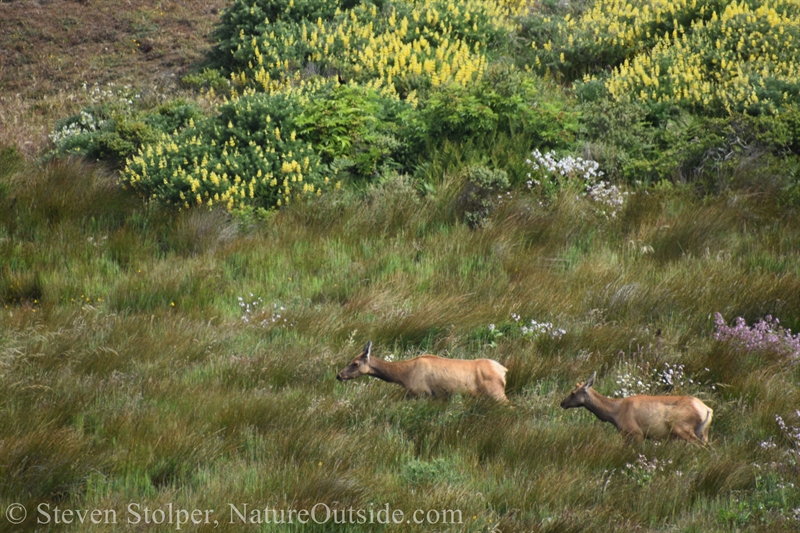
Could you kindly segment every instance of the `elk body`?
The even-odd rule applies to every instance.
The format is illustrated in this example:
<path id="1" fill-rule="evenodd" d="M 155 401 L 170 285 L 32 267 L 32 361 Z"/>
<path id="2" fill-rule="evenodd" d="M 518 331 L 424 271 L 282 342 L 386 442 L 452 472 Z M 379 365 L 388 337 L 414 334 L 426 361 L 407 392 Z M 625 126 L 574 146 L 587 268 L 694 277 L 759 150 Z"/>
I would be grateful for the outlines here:
<path id="1" fill-rule="evenodd" d="M 337 374 L 337 380 L 343 381 L 357 378 L 363 375 L 369 375 L 391 383 L 397 383 L 406 389 L 409 395 L 416 397 L 422 396 L 445 397 L 455 393 L 463 393 L 475 396 L 486 396 L 501 402 L 506 402 L 505 387 L 505 376 L 507 369 L 497 362 L 489 359 L 464 360 L 448 359 L 426 354 L 406 361 L 389 362 L 371 356 L 372 342 L 368 342 L 361 354 Z"/>
<path id="2" fill-rule="evenodd" d="M 695 443 L 707 444 L 709 428 L 714 411 L 700 400 L 691 396 L 657 396 L 637 395 L 619 399 L 607 398 L 592 389 L 596 373 L 585 383 L 578 383 L 575 390 L 560 403 L 563 409 L 585 407 L 602 421 L 611 423 L 630 441 L 641 442 L 644 438 L 659 439 L 676 438 Z"/>

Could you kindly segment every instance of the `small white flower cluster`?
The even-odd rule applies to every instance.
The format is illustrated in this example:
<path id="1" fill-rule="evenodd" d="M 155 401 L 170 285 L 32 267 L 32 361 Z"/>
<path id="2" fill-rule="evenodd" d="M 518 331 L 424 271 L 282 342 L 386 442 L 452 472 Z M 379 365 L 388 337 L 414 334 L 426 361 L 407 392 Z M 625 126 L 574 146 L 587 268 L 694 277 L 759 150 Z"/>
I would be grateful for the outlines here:
<path id="1" fill-rule="evenodd" d="M 503 206 L 504 202 L 513 200 L 514 197 L 511 192 L 507 192 L 503 195 L 497 195 L 497 204 Z"/>
<path id="2" fill-rule="evenodd" d="M 493 348 L 497 347 L 497 340 L 501 337 L 503 337 L 503 332 L 499 329 L 498 329 L 494 323 L 488 325 L 488 329 L 490 338 L 489 346 Z"/>
<path id="3" fill-rule="evenodd" d="M 694 381 L 686 376 L 683 364 L 677 364 L 673 366 L 668 363 L 664 363 L 664 369 L 661 371 L 656 373 L 656 377 L 665 385 L 671 387 L 683 387 L 688 381 L 688 384 L 694 384 Z"/>
<path id="4" fill-rule="evenodd" d="M 619 388 L 613 392 L 615 397 L 626 397 L 634 395 L 645 394 L 650 391 L 651 386 L 642 368 L 636 365 L 631 365 L 626 362 L 614 381 Z"/>
<path id="5" fill-rule="evenodd" d="M 687 376 L 684 365 L 665 363 L 662 369 L 650 369 L 648 365 L 633 364 L 627 361 L 623 362 L 615 381 L 619 388 L 613 392 L 615 397 L 623 397 L 642 394 L 649 394 L 662 392 L 666 388 L 670 390 L 691 385 L 703 385 L 699 381 L 697 382 Z M 711 389 L 715 391 L 715 386 L 711 385 Z"/>
<path id="6" fill-rule="evenodd" d="M 626 360 L 623 364 L 614 382 L 620 387 L 613 392 L 616 397 L 624 397 L 641 394 L 646 394 L 657 392 L 665 387 L 670 389 L 683 387 L 689 384 L 694 384 L 694 380 L 687 377 L 683 365 L 679 364 L 671 365 L 665 362 L 662 370 L 655 369 L 651 372 L 648 367 L 629 363 Z"/>
<path id="7" fill-rule="evenodd" d="M 264 316 L 264 311 L 260 311 L 259 307 L 263 306 L 263 301 L 261 297 L 256 298 L 250 293 L 251 302 L 247 302 L 243 297 L 238 297 L 238 304 L 243 313 L 241 318 L 244 323 L 251 323 L 255 318 L 258 313 L 259 317 Z M 256 323 L 261 326 L 276 324 L 293 326 L 293 323 L 289 323 L 287 318 L 282 317 L 282 313 L 285 311 L 285 307 L 274 302 L 271 316 L 263 319 Z"/>
<path id="8" fill-rule="evenodd" d="M 105 88 L 101 88 L 99 84 L 95 83 L 90 89 L 84 81 L 82 88 L 87 93 L 93 104 L 97 104 L 104 103 L 115 100 L 128 105 L 133 105 L 134 101 L 141 99 L 141 93 L 133 93 L 133 88 L 129 85 L 124 85 L 120 88 L 116 88 L 116 84 L 110 81 Z"/>
<path id="9" fill-rule="evenodd" d="M 92 132 L 96 131 L 104 126 L 106 121 L 102 120 L 98 120 L 91 114 L 84 110 L 80 114 L 78 121 L 72 123 L 50 133 L 49 137 L 56 146 L 62 145 L 64 141 L 73 136 Z"/>
<path id="10" fill-rule="evenodd" d="M 551 322 L 538 322 L 534 319 L 530 319 L 530 325 L 523 325 L 520 330 L 523 336 L 532 340 L 542 335 L 548 336 L 554 339 L 560 339 L 566 332 L 566 330 L 561 328 L 555 328 Z M 515 322 L 519 322 L 521 318 L 517 313 L 511 313 L 511 317 Z"/>
<path id="11" fill-rule="evenodd" d="M 777 444 L 773 441 L 771 437 L 770 438 L 770 439 L 763 441 L 760 443 L 760 447 L 765 450 L 773 449 L 777 447 Z"/>
<path id="12" fill-rule="evenodd" d="M 671 458 L 665 461 L 655 458 L 648 460 L 645 455 L 639 454 L 636 463 L 626 463 L 626 467 L 621 472 L 641 486 L 648 485 L 657 472 L 663 472 L 665 467 L 672 464 Z M 683 474 L 680 472 L 679 476 Z"/>
<path id="13" fill-rule="evenodd" d="M 259 297 L 251 302 L 246 302 L 244 298 L 240 296 L 238 299 L 238 304 L 243 314 L 241 318 L 243 322 L 250 323 L 252 318 L 258 307 L 263 304 L 263 300 Z M 250 298 L 254 297 L 253 293 L 250 293 Z"/>
<path id="14" fill-rule="evenodd" d="M 775 419 L 783 433 L 788 437 L 792 444 L 792 449 L 789 453 L 795 455 L 800 462 L 800 426 L 789 426 L 780 415 L 775 415 Z M 800 409 L 795 412 L 796 417 L 800 418 Z"/>
<path id="15" fill-rule="evenodd" d="M 554 150 L 542 155 L 538 149 L 532 152 L 533 160 L 527 158 L 526 162 L 534 170 L 542 169 L 551 175 L 567 178 L 581 176 L 588 182 L 593 184 L 598 179 L 603 176 L 603 172 L 599 170 L 599 164 L 592 160 L 588 160 L 578 157 L 568 156 L 562 159 L 557 159 Z M 529 182 L 529 189 L 534 185 L 539 185 L 539 181 L 533 180 Z M 530 179 L 531 175 L 529 172 L 528 176 Z"/>
<path id="16" fill-rule="evenodd" d="M 615 218 L 618 213 L 622 208 L 628 193 L 622 191 L 615 185 L 611 185 L 605 181 L 601 181 L 593 185 L 588 186 L 586 193 L 594 202 L 603 206 L 599 209 L 599 213 L 607 218 Z"/>

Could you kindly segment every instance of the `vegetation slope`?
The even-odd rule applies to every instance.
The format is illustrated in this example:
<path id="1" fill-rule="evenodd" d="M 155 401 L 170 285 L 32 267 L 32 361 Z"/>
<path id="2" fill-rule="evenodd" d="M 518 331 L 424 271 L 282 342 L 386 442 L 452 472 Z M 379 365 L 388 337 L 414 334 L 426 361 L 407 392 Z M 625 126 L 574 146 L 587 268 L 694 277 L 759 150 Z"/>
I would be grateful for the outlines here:
<path id="1" fill-rule="evenodd" d="M 800 518 L 800 233 L 798 233 L 795 93 L 778 66 L 764 87 L 782 83 L 786 95 L 761 108 L 746 94 L 738 109 L 619 97 L 618 88 L 646 46 L 678 56 L 650 34 L 688 34 L 715 14 L 740 14 L 759 31 L 758 5 L 698 1 L 668 21 L 608 1 L 568 7 L 504 3 L 508 10 L 498 15 L 479 1 L 461 13 L 461 20 L 446 2 L 418 2 L 415 9 L 448 13 L 469 50 L 410 45 L 422 71 L 405 76 L 374 66 L 363 49 L 349 50 L 362 28 L 356 23 L 372 13 L 371 3 L 297 2 L 302 17 L 235 19 L 237 2 L 215 23 L 214 52 L 179 84 L 155 98 L 131 86 L 104 86 L 94 97 L 38 115 L 57 134 L 32 148 L 7 135 L 0 155 L 0 507 L 21 503 L 29 510 L 18 530 L 86 530 L 80 523 L 55 524 L 53 509 L 115 509 L 118 524 L 91 524 L 91 531 L 137 529 L 147 524 L 129 524 L 129 509 L 214 509 L 211 522 L 192 526 L 196 530 L 352 530 L 352 531 L 795 531 Z M 429 352 L 456 358 L 493 357 L 509 368 L 507 391 L 513 408 L 471 398 L 404 400 L 401 388 L 371 379 L 340 383 L 334 377 L 369 339 L 376 356 L 395 360 Z M 583 410 L 562 411 L 558 402 L 597 370 L 596 389 L 610 397 L 636 393 L 694 394 L 715 410 L 708 450 L 675 441 L 627 446 L 611 426 Z M 320 502 L 336 510 L 403 510 L 401 523 L 243 525 L 229 507 L 309 510 Z M 152 13 L 116 4 L 115 18 L 145 17 L 164 40 L 174 24 L 210 28 L 211 21 L 188 14 L 189 3 L 154 3 Z M 229 187 L 203 180 L 200 160 L 274 173 L 261 189 L 247 187 L 250 171 L 231 172 Z M 56 85 L 40 94 L 25 93 L 1 111 L 22 120 L 38 114 L 37 103 L 59 98 Z M 600 14 L 620 10 L 635 23 L 613 26 L 618 42 L 600 43 L 589 38 Z M 261 71 L 248 58 L 268 44 L 294 56 Z M 158 183 L 146 184 L 147 150 L 181 154 L 153 168 L 169 170 Z M 199 58 L 213 48 L 200 37 L 186 44 L 185 58 Z M 239 149 L 265 131 L 266 118 L 285 121 L 257 139 L 263 153 Z M 342 46 L 328 57 L 308 25 L 317 23 L 318 39 L 332 28 L 330 47 Z M 386 24 L 409 3 L 381 3 Z M 390 51 L 402 50 L 404 35 L 385 28 Z M 464 13 L 497 32 L 470 33 Z M 248 28 L 249 49 L 227 41 Z M 773 2 L 781 16 L 793 16 L 793 2 Z M 417 525 L 414 510 L 437 511 Z M 306 35 L 306 48 L 280 48 Z M 89 19 L 93 1 L 73 10 Z M 28 2 L 4 2 L 0 9 L 15 10 Z M 150 524 L 150 530 L 175 530 L 175 524 Z M 35 511 L 43 503 L 51 521 Z"/>

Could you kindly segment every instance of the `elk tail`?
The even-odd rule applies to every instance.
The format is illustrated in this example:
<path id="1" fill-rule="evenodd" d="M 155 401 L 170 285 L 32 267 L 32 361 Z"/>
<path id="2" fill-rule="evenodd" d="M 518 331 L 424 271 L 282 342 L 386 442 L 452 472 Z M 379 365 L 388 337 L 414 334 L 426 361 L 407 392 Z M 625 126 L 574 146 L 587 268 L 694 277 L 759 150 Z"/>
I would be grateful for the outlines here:
<path id="1" fill-rule="evenodd" d="M 705 443 L 707 438 L 706 436 L 708 427 L 711 421 L 713 415 L 713 411 L 709 408 L 707 412 L 705 420 L 696 428 L 695 433 L 699 440 Z"/>

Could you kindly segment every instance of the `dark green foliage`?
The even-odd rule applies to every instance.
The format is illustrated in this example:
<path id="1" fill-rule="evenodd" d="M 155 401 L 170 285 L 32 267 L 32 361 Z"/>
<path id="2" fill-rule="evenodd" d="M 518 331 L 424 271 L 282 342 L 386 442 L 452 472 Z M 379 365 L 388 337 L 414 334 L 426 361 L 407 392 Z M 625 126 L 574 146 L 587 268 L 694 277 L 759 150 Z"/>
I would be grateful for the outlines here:
<path id="1" fill-rule="evenodd" d="M 441 142 L 445 140 L 456 142 L 485 140 L 487 147 L 497 134 L 528 139 L 529 148 L 565 148 L 571 146 L 575 139 L 578 115 L 567 108 L 567 101 L 542 87 L 539 80 L 512 67 L 500 65 L 492 68 L 481 82 L 466 88 L 451 86 L 432 91 L 421 108 L 419 121 L 423 130 L 416 134 Z"/>
<path id="2" fill-rule="evenodd" d="M 311 143 L 324 162 L 353 173 L 353 177 L 371 179 L 401 167 L 401 163 L 408 159 L 407 146 L 403 141 L 403 123 L 414 111 L 411 105 L 394 98 L 383 96 L 376 90 L 354 85 L 330 87 L 317 93 L 294 120 L 300 135 Z"/>
<path id="3" fill-rule="evenodd" d="M 509 183 L 507 173 L 501 170 L 493 170 L 480 166 L 468 167 L 466 172 L 464 189 L 457 200 L 458 204 L 457 208 L 468 225 L 474 229 L 485 224 L 491 214 L 496 208 L 498 202 L 497 197 L 508 189 Z"/>
<path id="4" fill-rule="evenodd" d="M 719 192 L 728 186 L 740 167 L 752 160 L 755 154 L 771 153 L 790 162 L 796 154 L 798 134 L 797 112 L 792 107 L 778 116 L 733 114 L 725 118 L 702 117 L 676 108 L 667 109 L 661 114 L 654 114 L 651 109 L 635 102 L 619 103 L 603 98 L 581 104 L 581 138 L 585 141 L 590 157 L 600 163 L 603 170 L 613 179 L 635 182 L 654 183 L 664 179 L 679 182 L 694 182 L 710 192 Z"/>
<path id="5" fill-rule="evenodd" d="M 231 84 L 230 80 L 226 79 L 219 69 L 206 68 L 201 71 L 188 74 L 181 79 L 181 83 L 185 86 L 200 90 L 208 90 L 212 89 L 216 92 L 224 94 L 229 90 Z"/>

